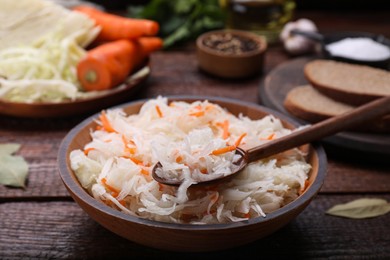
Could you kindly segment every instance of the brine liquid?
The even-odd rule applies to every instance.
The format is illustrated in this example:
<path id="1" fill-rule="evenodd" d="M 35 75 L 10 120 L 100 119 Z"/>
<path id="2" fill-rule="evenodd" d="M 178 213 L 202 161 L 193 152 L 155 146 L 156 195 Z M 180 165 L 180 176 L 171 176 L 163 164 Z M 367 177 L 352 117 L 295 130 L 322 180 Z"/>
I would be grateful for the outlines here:
<path id="1" fill-rule="evenodd" d="M 279 35 L 285 24 L 291 20 L 296 6 L 295 1 L 291 0 L 254 0 L 250 1 L 242 0 L 224 0 L 222 6 L 227 10 L 227 16 L 226 27 L 230 29 L 237 29 L 251 31 L 265 36 L 270 44 L 278 41 Z"/>

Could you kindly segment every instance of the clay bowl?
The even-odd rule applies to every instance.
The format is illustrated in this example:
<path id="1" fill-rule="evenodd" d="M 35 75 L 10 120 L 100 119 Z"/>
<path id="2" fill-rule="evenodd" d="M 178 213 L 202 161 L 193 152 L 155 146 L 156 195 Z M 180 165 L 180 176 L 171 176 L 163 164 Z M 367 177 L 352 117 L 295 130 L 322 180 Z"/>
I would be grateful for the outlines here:
<path id="1" fill-rule="evenodd" d="M 267 48 L 267 43 L 264 37 L 250 32 L 238 30 L 218 30 L 205 33 L 197 38 L 196 44 L 198 65 L 201 70 L 207 73 L 218 77 L 231 79 L 248 77 L 261 74 L 263 69 L 264 58 Z M 240 40 L 242 46 L 246 46 L 243 51 L 239 52 L 235 51 L 226 47 L 228 45 L 235 49 L 234 45 L 238 45 L 237 40 Z M 224 41 L 225 49 L 219 45 L 214 44 L 218 41 Z M 230 41 L 234 38 L 234 42 Z"/>
<path id="2" fill-rule="evenodd" d="M 75 100 L 58 102 L 48 102 L 26 103 L 8 101 L 0 98 L 0 115 L 4 115 L 23 118 L 51 118 L 66 117 L 78 115 L 82 115 L 94 113 L 102 109 L 127 101 L 143 87 L 150 74 L 150 66 L 146 65 L 128 77 L 125 82 L 112 89 L 104 91 L 98 95 L 79 98 Z"/>
<path id="3" fill-rule="evenodd" d="M 95 199 L 82 188 L 70 166 L 69 154 L 72 150 L 83 148 L 90 140 L 90 130 L 96 127 L 95 119 L 99 115 L 95 115 L 88 118 L 70 131 L 63 141 L 59 149 L 58 160 L 59 173 L 65 186 L 73 198 L 90 217 L 112 232 L 136 243 L 154 248 L 173 251 L 194 252 L 202 252 L 226 249 L 246 244 L 270 235 L 287 224 L 305 209 L 321 188 L 326 174 L 327 160 L 323 149 L 317 142 L 299 147 L 307 152 L 307 160 L 312 166 L 307 189 L 295 200 L 283 207 L 263 217 L 254 218 L 246 221 L 224 224 L 197 225 L 187 224 L 175 224 L 155 221 L 134 217 L 109 207 Z M 284 115 L 267 108 L 254 104 L 247 103 L 230 99 L 205 97 L 190 97 L 172 96 L 168 100 L 182 100 L 188 102 L 206 99 L 227 109 L 234 114 L 242 113 L 253 119 L 257 119 L 269 114 L 272 114 L 281 119 L 285 127 L 295 128 L 298 124 Z M 125 112 L 129 114 L 137 113 L 145 100 L 141 100 L 121 105 Z"/>

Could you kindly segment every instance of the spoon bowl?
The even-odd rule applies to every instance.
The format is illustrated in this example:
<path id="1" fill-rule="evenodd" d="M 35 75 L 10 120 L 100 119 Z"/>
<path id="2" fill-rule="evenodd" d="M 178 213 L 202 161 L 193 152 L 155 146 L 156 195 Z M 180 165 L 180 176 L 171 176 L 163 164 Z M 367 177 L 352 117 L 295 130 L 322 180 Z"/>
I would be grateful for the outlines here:
<path id="1" fill-rule="evenodd" d="M 307 127 L 300 128 L 288 135 L 275 139 L 260 146 L 254 147 L 246 151 L 240 148 L 236 147 L 236 154 L 242 156 L 234 164 L 237 166 L 232 173 L 224 175 L 216 175 L 216 177 L 205 181 L 198 181 L 193 185 L 204 184 L 209 184 L 215 181 L 225 180 L 225 178 L 233 176 L 242 170 L 250 163 L 293 148 L 310 142 L 315 141 L 334 134 L 340 131 L 343 131 L 354 126 L 362 123 L 390 113 L 390 96 L 377 99 L 338 116 L 336 116 Z M 159 162 L 153 167 L 152 175 L 155 180 L 163 184 L 176 186 L 181 184 L 183 180 L 181 179 L 168 179 L 160 177 L 157 172 L 164 170 L 161 163 Z"/>

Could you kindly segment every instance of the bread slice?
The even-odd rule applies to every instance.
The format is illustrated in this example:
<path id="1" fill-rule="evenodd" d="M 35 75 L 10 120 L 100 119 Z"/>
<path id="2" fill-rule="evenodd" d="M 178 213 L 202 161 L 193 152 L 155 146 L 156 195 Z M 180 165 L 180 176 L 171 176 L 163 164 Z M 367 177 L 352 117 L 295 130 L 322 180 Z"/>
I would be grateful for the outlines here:
<path id="1" fill-rule="evenodd" d="M 289 91 L 284 101 L 284 105 L 287 111 L 299 118 L 311 123 L 315 123 L 331 117 L 336 116 L 349 111 L 355 107 L 353 106 L 336 101 L 322 94 L 311 86 L 309 85 L 304 85 L 293 88 Z M 351 130 L 355 131 L 364 132 L 390 133 L 390 115 L 386 116 L 361 125 Z"/>
<path id="2" fill-rule="evenodd" d="M 362 65 L 358 65 L 335 61 L 329 60 L 323 60 L 314 60 L 306 64 L 304 68 L 304 74 L 309 83 L 323 94 L 333 99 L 347 104 L 358 105 L 371 101 L 377 98 L 390 95 L 390 72 L 384 70 Z"/>

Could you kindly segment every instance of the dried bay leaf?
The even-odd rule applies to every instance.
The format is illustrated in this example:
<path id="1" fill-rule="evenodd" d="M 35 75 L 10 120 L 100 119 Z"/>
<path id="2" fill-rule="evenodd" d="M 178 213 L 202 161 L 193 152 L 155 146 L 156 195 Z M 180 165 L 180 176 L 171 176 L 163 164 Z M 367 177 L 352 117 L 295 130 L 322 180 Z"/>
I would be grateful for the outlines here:
<path id="1" fill-rule="evenodd" d="M 331 215 L 357 219 L 369 218 L 378 216 L 383 215 L 390 212 L 390 203 L 383 199 L 371 198 L 363 198 L 359 199 L 343 204 L 339 204 L 334 206 L 325 212 L 330 215 Z"/>
<path id="2" fill-rule="evenodd" d="M 3 153 L 4 154 L 10 155 L 18 151 L 20 147 L 20 144 L 14 143 L 7 143 L 3 144 L 0 144 L 0 157 Z"/>
<path id="3" fill-rule="evenodd" d="M 0 144 L 0 184 L 16 187 L 25 187 L 25 182 L 28 172 L 28 165 L 24 158 L 20 156 L 12 155 L 20 149 L 20 144 L 10 143 Z"/>

